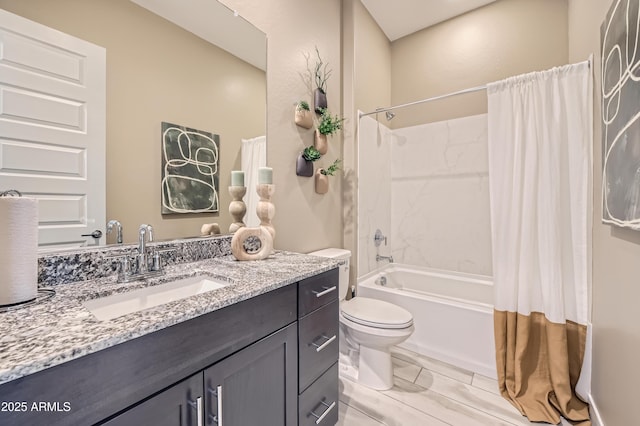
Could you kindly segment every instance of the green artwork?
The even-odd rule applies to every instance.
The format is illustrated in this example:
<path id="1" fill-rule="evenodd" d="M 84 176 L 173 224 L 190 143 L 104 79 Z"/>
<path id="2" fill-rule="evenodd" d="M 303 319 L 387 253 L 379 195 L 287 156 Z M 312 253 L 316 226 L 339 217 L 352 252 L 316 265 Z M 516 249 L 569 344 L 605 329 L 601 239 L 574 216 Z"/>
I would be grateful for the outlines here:
<path id="1" fill-rule="evenodd" d="M 219 188 L 219 135 L 168 123 L 162 121 L 162 214 L 203 213 L 219 212 L 218 192 Z"/>

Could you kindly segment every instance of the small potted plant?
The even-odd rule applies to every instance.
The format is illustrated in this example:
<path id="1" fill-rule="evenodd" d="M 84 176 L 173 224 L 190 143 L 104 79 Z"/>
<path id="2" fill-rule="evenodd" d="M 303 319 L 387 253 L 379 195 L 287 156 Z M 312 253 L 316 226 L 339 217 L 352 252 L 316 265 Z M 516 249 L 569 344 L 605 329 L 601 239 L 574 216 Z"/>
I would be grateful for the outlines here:
<path id="1" fill-rule="evenodd" d="M 321 158 L 321 155 L 318 151 L 314 146 L 307 146 L 303 151 L 297 160 L 296 169 L 296 175 L 304 177 L 312 177 L 314 170 L 313 162 L 314 162 Z"/>
<path id="2" fill-rule="evenodd" d="M 328 68 L 328 64 L 325 64 L 320 55 L 317 45 L 315 50 L 316 50 L 317 59 L 314 71 L 316 87 L 314 94 L 314 109 L 317 114 L 321 114 L 323 110 L 327 108 L 326 86 L 328 78 L 330 77 L 332 70 Z"/>
<path id="3" fill-rule="evenodd" d="M 323 168 L 318 169 L 315 175 L 315 192 L 319 194 L 324 194 L 328 192 L 329 185 L 329 181 L 328 177 L 334 175 L 339 169 L 340 159 L 336 159 L 330 166 L 325 169 Z"/>
<path id="4" fill-rule="evenodd" d="M 314 147 L 323 155 L 326 154 L 328 147 L 327 137 L 337 133 L 338 130 L 342 129 L 342 125 L 345 119 L 336 115 L 332 116 L 327 109 L 323 109 L 321 115 L 319 123 L 315 133 Z"/>
<path id="5" fill-rule="evenodd" d="M 313 119 L 310 111 L 310 107 L 308 102 L 301 100 L 296 104 L 295 113 L 295 119 L 294 117 L 295 124 L 306 129 L 310 129 L 313 125 Z"/>

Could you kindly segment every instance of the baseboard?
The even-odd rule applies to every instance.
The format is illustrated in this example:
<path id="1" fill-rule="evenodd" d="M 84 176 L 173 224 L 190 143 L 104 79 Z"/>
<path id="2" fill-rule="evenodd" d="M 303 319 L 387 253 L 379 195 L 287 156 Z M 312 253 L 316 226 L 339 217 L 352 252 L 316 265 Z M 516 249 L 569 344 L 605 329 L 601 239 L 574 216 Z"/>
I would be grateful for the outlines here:
<path id="1" fill-rule="evenodd" d="M 605 426 L 605 424 L 602 419 L 597 408 L 597 406 L 591 394 L 589 396 L 590 414 L 592 426 Z"/>
<path id="2" fill-rule="evenodd" d="M 584 356 L 581 374 L 576 385 L 576 392 L 578 396 L 584 400 L 588 400 L 591 394 L 592 380 L 592 370 L 593 358 L 592 354 L 593 340 L 592 324 L 589 322 L 587 325 L 587 330 Z"/>

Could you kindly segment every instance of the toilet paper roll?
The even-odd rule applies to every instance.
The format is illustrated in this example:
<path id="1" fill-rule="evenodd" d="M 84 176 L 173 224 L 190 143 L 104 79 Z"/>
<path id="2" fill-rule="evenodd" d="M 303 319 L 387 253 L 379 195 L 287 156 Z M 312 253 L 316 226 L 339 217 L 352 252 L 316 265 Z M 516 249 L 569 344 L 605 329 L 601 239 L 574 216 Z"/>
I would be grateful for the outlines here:
<path id="1" fill-rule="evenodd" d="M 0 305 L 8 305 L 21 303 L 37 298 L 37 259 L 38 237 L 38 205 L 36 199 L 21 197 L 0 197 Z"/>

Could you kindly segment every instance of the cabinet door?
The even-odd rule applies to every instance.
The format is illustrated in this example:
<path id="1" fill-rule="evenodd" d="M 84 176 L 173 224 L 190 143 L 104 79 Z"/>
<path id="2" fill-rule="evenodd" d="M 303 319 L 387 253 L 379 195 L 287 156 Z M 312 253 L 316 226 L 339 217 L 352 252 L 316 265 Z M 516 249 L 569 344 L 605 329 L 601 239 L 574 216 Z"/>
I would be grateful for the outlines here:
<path id="1" fill-rule="evenodd" d="M 268 426 L 293 426 L 297 424 L 297 325 L 294 323 L 223 360 L 204 371 L 206 425 L 239 426 L 255 425 Z"/>
<path id="2" fill-rule="evenodd" d="M 117 416 L 102 425 L 107 426 L 120 426 L 143 425 L 166 426 L 201 426 L 204 411 L 203 390 L 203 377 L 201 372 L 176 384 Z"/>

